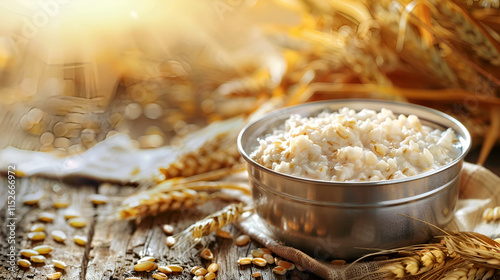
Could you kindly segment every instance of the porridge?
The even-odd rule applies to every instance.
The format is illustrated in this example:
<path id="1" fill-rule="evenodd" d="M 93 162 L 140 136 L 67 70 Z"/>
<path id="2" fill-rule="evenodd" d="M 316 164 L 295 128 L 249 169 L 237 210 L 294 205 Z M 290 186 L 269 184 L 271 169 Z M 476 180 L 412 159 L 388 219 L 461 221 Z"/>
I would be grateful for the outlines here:
<path id="1" fill-rule="evenodd" d="M 383 109 L 379 112 L 372 110 L 364 109 L 358 112 L 348 108 L 343 108 L 335 112 L 323 112 L 314 117 L 302 117 L 298 115 L 292 115 L 285 122 L 283 126 L 264 138 L 259 140 L 259 147 L 249 156 L 258 163 L 277 172 L 304 178 L 327 181 L 376 181 L 403 178 L 438 168 L 452 161 L 460 155 L 460 149 L 456 135 L 452 129 L 442 130 L 423 125 L 416 115 L 395 115 L 391 110 Z"/>

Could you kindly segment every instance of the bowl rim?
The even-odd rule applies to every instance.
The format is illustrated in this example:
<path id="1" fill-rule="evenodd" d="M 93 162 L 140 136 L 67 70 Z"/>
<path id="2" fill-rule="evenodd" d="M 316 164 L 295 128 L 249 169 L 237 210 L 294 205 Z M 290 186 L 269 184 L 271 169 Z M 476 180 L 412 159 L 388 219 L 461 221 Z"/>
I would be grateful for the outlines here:
<path id="1" fill-rule="evenodd" d="M 237 140 L 237 147 L 239 152 L 244 159 L 255 168 L 271 174 L 288 180 L 306 183 L 318 184 L 343 187 L 347 185 L 366 186 L 381 186 L 390 185 L 419 180 L 437 174 L 455 166 L 464 159 L 471 149 L 471 135 L 467 128 L 459 121 L 453 117 L 441 111 L 424 106 L 406 102 L 388 100 L 372 99 L 346 98 L 341 99 L 335 99 L 323 101 L 316 101 L 304 103 L 297 105 L 289 106 L 272 111 L 259 117 L 245 125 L 238 135 Z M 337 103 L 343 103 L 345 102 L 361 102 L 377 104 L 387 104 L 411 107 L 442 117 L 452 122 L 462 130 L 464 142 L 460 141 L 462 147 L 460 155 L 452 161 L 441 167 L 415 175 L 403 178 L 377 181 L 352 181 L 348 182 L 342 181 L 329 181 L 298 177 L 278 172 L 263 166 L 250 158 L 243 147 L 242 139 L 245 133 L 253 126 L 257 123 L 265 119 L 271 119 L 276 116 L 281 116 L 284 112 L 293 110 L 302 107 L 306 107 L 322 105 L 326 106 Z"/>

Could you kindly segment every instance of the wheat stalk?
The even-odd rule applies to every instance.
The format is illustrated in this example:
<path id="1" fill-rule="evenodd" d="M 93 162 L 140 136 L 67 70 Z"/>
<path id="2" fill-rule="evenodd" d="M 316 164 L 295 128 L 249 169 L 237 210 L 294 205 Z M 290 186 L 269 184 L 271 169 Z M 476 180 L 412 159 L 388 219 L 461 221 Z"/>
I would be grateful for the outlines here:
<path id="1" fill-rule="evenodd" d="M 190 226 L 180 233 L 174 236 L 176 241 L 175 246 L 178 246 L 182 248 L 192 247 L 201 242 L 202 238 L 220 229 L 226 225 L 231 224 L 241 218 L 246 212 L 250 213 L 254 209 L 250 208 L 246 208 L 242 202 L 237 204 L 231 204 L 219 211 L 213 213 L 203 219 L 198 221 Z"/>

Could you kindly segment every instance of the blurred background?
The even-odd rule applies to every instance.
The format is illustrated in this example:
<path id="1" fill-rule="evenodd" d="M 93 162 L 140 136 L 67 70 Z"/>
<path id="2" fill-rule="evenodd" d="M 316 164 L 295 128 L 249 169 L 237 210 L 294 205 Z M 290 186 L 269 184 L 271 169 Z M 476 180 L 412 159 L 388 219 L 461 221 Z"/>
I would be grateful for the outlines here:
<path id="1" fill-rule="evenodd" d="M 250 114 L 263 105 L 281 107 L 317 100 L 354 97 L 398 100 L 432 107 L 454 116 L 470 129 L 477 152 L 469 159 L 484 163 L 498 142 L 500 127 L 500 13 L 498 0 L 450 0 L 440 1 L 376 0 L 341 1 L 331 0 L 198 0 L 169 1 L 151 0 L 133 1 L 29 0 L 11 1 L 3 0 L 0 6 L 0 140 L 1 149 L 8 145 L 62 155 L 78 154 L 116 133 L 129 134 L 139 148 L 152 148 L 180 143 L 185 136 L 215 121 Z"/>

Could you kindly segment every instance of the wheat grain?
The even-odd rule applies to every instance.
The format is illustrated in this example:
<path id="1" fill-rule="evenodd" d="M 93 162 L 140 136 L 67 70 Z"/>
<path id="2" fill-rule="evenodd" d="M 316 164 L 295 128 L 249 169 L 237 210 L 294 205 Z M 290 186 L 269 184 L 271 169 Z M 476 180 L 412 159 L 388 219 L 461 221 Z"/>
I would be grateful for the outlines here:
<path id="1" fill-rule="evenodd" d="M 169 268 L 166 266 L 158 266 L 158 271 L 160 271 L 161 272 L 169 275 L 173 273 L 173 271 Z"/>
<path id="2" fill-rule="evenodd" d="M 167 275 L 161 272 L 157 272 L 153 274 L 153 278 L 155 279 L 162 280 L 166 280 L 168 279 Z"/>
<path id="3" fill-rule="evenodd" d="M 56 272 L 54 273 L 45 275 L 48 277 L 46 278 L 52 280 L 59 279 L 60 279 L 62 275 L 62 273 L 60 272 Z"/>
<path id="4" fill-rule="evenodd" d="M 61 243 L 65 242 L 67 237 L 65 233 L 63 231 L 59 230 L 53 230 L 51 233 L 52 237 L 56 242 L 60 242 Z"/>
<path id="5" fill-rule="evenodd" d="M 28 268 L 31 266 L 31 262 L 25 259 L 19 259 L 17 262 L 19 266 L 23 267 Z"/>
<path id="6" fill-rule="evenodd" d="M 247 235 L 241 235 L 239 236 L 234 240 L 234 244 L 238 246 L 243 246 L 248 244 L 250 240 L 250 237 Z"/>
<path id="7" fill-rule="evenodd" d="M 46 259 L 44 256 L 40 255 L 33 255 L 35 256 L 31 256 L 30 259 L 31 262 L 40 263 L 44 263 Z"/>
<path id="8" fill-rule="evenodd" d="M 273 273 L 280 275 L 285 275 L 287 273 L 287 269 L 285 267 L 279 266 L 275 266 L 277 267 L 274 267 L 272 271 L 273 271 Z"/>
<path id="9" fill-rule="evenodd" d="M 45 225 L 43 224 L 35 224 L 31 226 L 29 231 L 32 232 L 43 232 L 45 229 Z"/>
<path id="10" fill-rule="evenodd" d="M 27 235 L 28 238 L 33 241 L 39 241 L 44 240 L 46 236 L 45 232 L 29 232 Z"/>
<path id="11" fill-rule="evenodd" d="M 205 280 L 214 280 L 216 278 L 216 274 L 213 272 L 208 272 L 204 277 Z"/>
<path id="12" fill-rule="evenodd" d="M 201 251 L 200 256 L 204 259 L 208 260 L 212 260 L 214 257 L 214 256 L 210 249 L 206 248 Z"/>
<path id="13" fill-rule="evenodd" d="M 208 270 L 204 268 L 201 268 L 197 269 L 194 273 L 195 276 L 205 276 L 208 272 Z"/>
<path id="14" fill-rule="evenodd" d="M 134 264 L 134 270 L 140 272 L 144 271 L 148 271 L 152 270 L 155 266 L 155 263 L 154 263 L 150 261 L 144 261 L 139 263 L 138 262 L 135 266 Z"/>
<path id="15" fill-rule="evenodd" d="M 213 273 L 217 272 L 219 267 L 217 263 L 212 263 L 208 266 L 207 271 L 209 272 L 213 272 Z"/>
<path id="16" fill-rule="evenodd" d="M 23 256 L 28 258 L 35 255 L 39 255 L 39 252 L 35 250 L 31 249 L 22 249 L 21 251 L 20 249 L 20 254 Z"/>
<path id="17" fill-rule="evenodd" d="M 54 267 L 61 269 L 64 269 L 62 270 L 66 269 L 67 265 L 67 264 L 62 261 L 57 260 L 53 260 Z"/>
<path id="18" fill-rule="evenodd" d="M 53 251 L 54 248 L 48 245 L 41 245 L 34 247 L 33 250 L 37 251 L 39 254 L 43 255 L 48 254 Z"/>
<path id="19" fill-rule="evenodd" d="M 56 216 L 54 213 L 48 212 L 40 212 L 38 216 L 38 219 L 41 221 L 50 223 L 51 221 L 52 223 Z"/>

